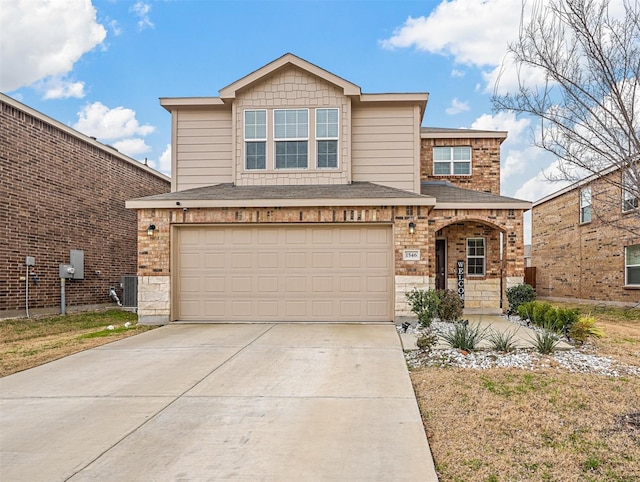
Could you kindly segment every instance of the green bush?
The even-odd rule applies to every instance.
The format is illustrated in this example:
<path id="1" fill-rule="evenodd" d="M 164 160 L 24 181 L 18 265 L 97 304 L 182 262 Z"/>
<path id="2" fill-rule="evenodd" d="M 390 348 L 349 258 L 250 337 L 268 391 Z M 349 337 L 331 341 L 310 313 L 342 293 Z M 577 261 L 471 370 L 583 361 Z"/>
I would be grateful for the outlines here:
<path id="1" fill-rule="evenodd" d="M 536 325 L 540 326 L 544 326 L 546 321 L 546 316 L 549 311 L 553 310 L 553 306 L 548 303 L 543 303 L 533 302 L 533 308 L 531 317 L 531 321 Z"/>
<path id="2" fill-rule="evenodd" d="M 509 306 L 508 314 L 513 314 L 518 313 L 518 309 L 521 304 L 533 301 L 536 299 L 536 293 L 532 286 L 525 284 L 520 284 L 506 289 L 506 294 Z"/>
<path id="3" fill-rule="evenodd" d="M 410 292 L 405 295 L 412 312 L 417 315 L 419 323 L 424 327 L 429 327 L 434 318 L 437 316 L 440 303 L 440 299 L 436 292 L 432 289 L 426 290 L 420 290 L 415 288 Z"/>
<path id="4" fill-rule="evenodd" d="M 532 321 L 533 310 L 533 306 L 534 308 L 536 302 L 531 301 L 533 302 L 526 302 L 519 305 L 517 312 L 519 317 L 523 320 L 528 320 Z"/>
<path id="5" fill-rule="evenodd" d="M 442 322 L 454 322 L 459 320 L 463 314 L 463 306 L 462 301 L 457 293 L 451 290 L 440 290 L 437 292 L 440 299 L 438 311 L 438 316 Z"/>
<path id="6" fill-rule="evenodd" d="M 455 323 L 453 331 L 440 335 L 451 347 L 467 351 L 472 351 L 476 349 L 479 343 L 487 337 L 486 333 L 489 328 L 488 326 L 483 329 L 480 328 L 480 321 L 473 325 L 471 325 L 464 323 Z"/>
<path id="7" fill-rule="evenodd" d="M 533 324 L 554 332 L 561 334 L 567 334 L 571 328 L 579 320 L 579 312 L 577 309 L 557 308 L 548 303 L 542 303 L 534 301 L 522 303 L 518 309 L 518 314 L 522 320 L 530 320 Z"/>

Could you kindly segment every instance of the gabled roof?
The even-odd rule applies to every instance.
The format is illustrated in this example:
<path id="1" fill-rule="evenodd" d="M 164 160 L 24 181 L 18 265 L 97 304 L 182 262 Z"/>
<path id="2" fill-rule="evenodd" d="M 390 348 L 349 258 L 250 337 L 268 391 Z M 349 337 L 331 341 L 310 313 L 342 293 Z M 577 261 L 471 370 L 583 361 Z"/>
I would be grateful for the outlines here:
<path id="1" fill-rule="evenodd" d="M 292 66 L 297 67 L 342 89 L 345 96 L 358 96 L 362 93 L 360 87 L 313 64 L 290 53 L 287 53 L 281 57 L 245 76 L 220 90 L 220 99 L 232 99 L 236 97 L 236 92 L 262 80 L 263 79 L 282 69 Z"/>
<path id="2" fill-rule="evenodd" d="M 421 194 L 437 198 L 435 209 L 523 209 L 527 210 L 531 208 L 531 202 L 509 197 L 501 196 L 489 193 L 458 187 L 447 181 L 423 181 L 421 184 Z"/>
<path id="3" fill-rule="evenodd" d="M 179 206 L 183 208 L 212 207 L 296 207 L 311 206 L 315 207 L 334 206 L 402 206 L 410 205 L 433 206 L 436 200 L 432 197 L 367 182 L 354 182 L 350 184 L 322 185 L 235 186 L 231 183 L 226 183 L 157 195 L 127 201 L 126 207 L 134 209 L 141 208 L 175 208 Z"/>

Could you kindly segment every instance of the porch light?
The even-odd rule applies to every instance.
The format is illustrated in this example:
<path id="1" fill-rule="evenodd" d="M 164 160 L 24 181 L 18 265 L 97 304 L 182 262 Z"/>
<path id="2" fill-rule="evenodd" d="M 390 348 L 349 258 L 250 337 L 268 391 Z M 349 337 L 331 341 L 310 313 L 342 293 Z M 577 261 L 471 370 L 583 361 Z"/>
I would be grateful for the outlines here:
<path id="1" fill-rule="evenodd" d="M 416 224 L 414 222 L 410 222 L 408 226 L 409 228 L 409 232 L 410 234 L 414 234 L 415 232 Z"/>
<path id="2" fill-rule="evenodd" d="M 147 230 L 147 234 L 149 237 L 153 237 L 155 236 L 156 226 L 152 224 L 148 226 Z"/>

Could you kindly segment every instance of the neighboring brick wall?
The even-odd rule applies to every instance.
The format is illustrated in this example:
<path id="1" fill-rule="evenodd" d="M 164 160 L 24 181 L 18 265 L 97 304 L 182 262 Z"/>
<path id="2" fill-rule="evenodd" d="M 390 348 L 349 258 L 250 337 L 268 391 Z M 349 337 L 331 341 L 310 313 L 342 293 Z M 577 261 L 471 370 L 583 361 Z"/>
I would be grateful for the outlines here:
<path id="1" fill-rule="evenodd" d="M 345 184 L 349 182 L 350 163 L 350 100 L 336 87 L 294 66 L 275 74 L 257 85 L 242 92 L 235 101 L 235 118 L 236 146 L 235 154 L 237 161 L 235 165 L 236 173 L 235 181 L 237 185 L 276 185 L 299 184 Z M 273 109 L 309 109 L 309 169 L 297 170 L 286 170 L 248 171 L 244 170 L 244 158 L 243 117 L 245 109 L 267 109 L 267 133 L 269 137 L 267 144 L 267 154 L 268 162 L 274 163 L 273 134 Z M 315 157 L 315 108 L 340 108 L 340 113 L 338 169 L 314 169 Z"/>
<path id="2" fill-rule="evenodd" d="M 440 181 L 445 180 L 463 188 L 487 192 L 500 196 L 500 146 L 502 139 L 480 138 L 436 139 L 422 138 L 420 160 L 421 164 L 420 173 L 422 181 Z M 433 176 L 433 147 L 439 146 L 471 146 L 472 152 L 472 176 Z"/>
<path id="3" fill-rule="evenodd" d="M 624 246 L 640 244 L 638 232 L 640 223 L 640 213 L 634 212 L 623 214 L 621 210 L 621 189 L 603 180 L 591 182 L 593 207 L 592 222 L 580 225 L 579 220 L 579 187 L 532 208 L 532 264 L 536 269 L 536 289 L 538 296 L 545 297 L 636 303 L 640 301 L 640 289 L 624 288 Z M 635 235 L 624 227 L 634 227 Z M 611 175 L 619 177 L 619 172 Z"/>
<path id="4" fill-rule="evenodd" d="M 29 308 L 57 307 L 60 303 L 59 264 L 69 262 L 70 249 L 85 250 L 85 280 L 68 280 L 66 284 L 66 301 L 69 306 L 109 303 L 109 288 L 114 285 L 119 290 L 120 275 L 136 274 L 136 212 L 125 208 L 125 200 L 171 191 L 169 182 L 112 154 L 108 147 L 100 148 L 4 102 L 0 102 L 0 188 L 3 198 L 0 204 L 0 276 L 0 313 L 25 309 L 25 281 L 19 279 L 25 275 L 25 256 L 35 256 L 38 283 L 29 282 Z"/>

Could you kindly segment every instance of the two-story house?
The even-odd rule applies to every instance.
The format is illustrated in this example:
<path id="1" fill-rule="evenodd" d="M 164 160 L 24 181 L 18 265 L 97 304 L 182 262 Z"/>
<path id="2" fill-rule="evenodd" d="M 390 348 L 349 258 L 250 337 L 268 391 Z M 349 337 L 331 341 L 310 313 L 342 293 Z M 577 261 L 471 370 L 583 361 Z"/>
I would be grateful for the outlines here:
<path id="1" fill-rule="evenodd" d="M 500 146 L 507 133 L 421 127 L 428 97 L 427 93 L 364 94 L 358 86 L 289 53 L 220 90 L 218 97 L 164 98 L 160 102 L 172 116 L 172 193 L 128 201 L 127 207 L 138 210 L 139 236 L 139 316 L 142 323 L 164 323 L 172 320 L 331 321 L 388 321 L 408 312 L 405 293 L 415 288 L 451 288 L 464 295 L 466 309 L 500 310 L 505 288 L 523 281 L 523 212 L 530 208 L 530 202 L 500 196 Z"/>
<path id="2" fill-rule="evenodd" d="M 535 202 L 532 209 L 532 264 L 536 269 L 536 289 L 538 296 L 562 300 L 577 300 L 634 306 L 640 303 L 640 224 L 638 196 L 633 188 L 625 189 L 627 177 L 621 168 L 610 168 L 602 172 L 588 177 Z"/>

